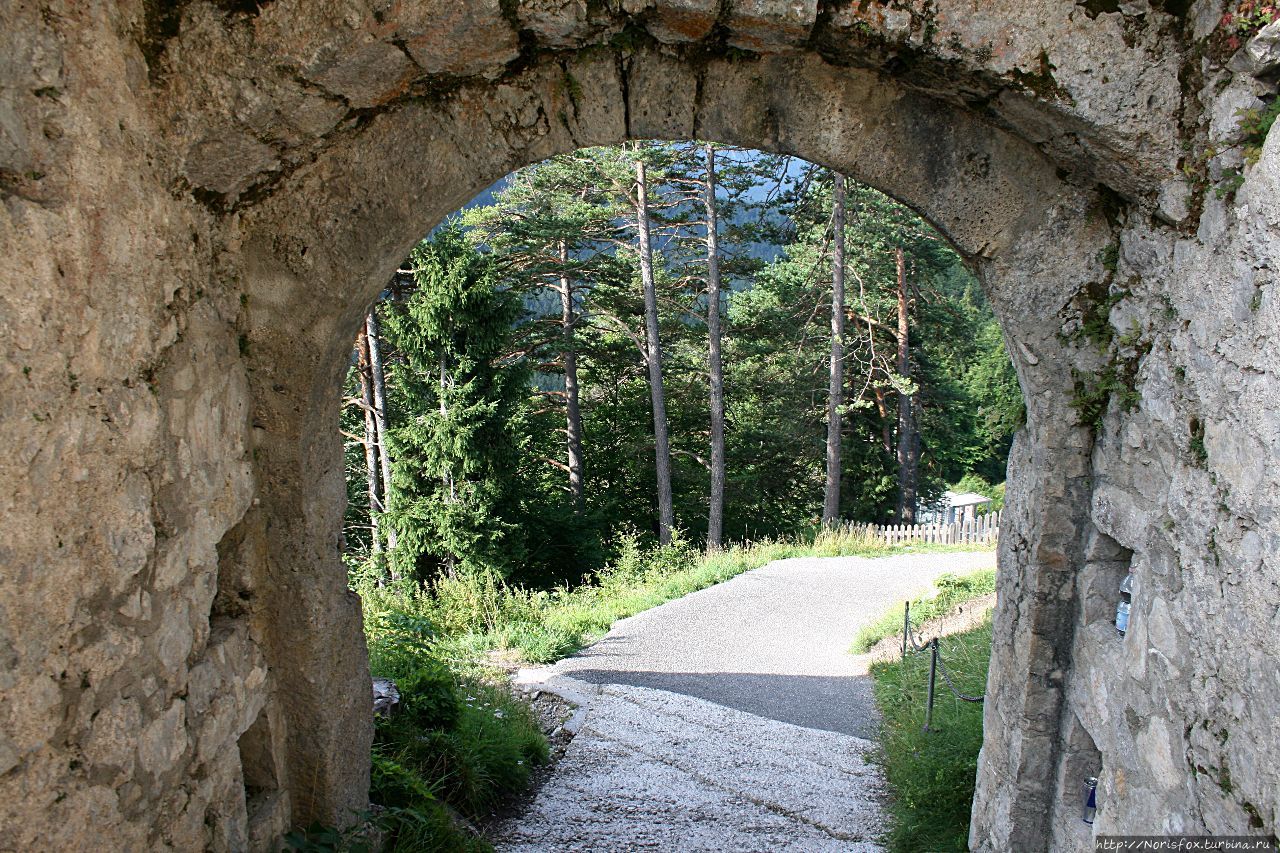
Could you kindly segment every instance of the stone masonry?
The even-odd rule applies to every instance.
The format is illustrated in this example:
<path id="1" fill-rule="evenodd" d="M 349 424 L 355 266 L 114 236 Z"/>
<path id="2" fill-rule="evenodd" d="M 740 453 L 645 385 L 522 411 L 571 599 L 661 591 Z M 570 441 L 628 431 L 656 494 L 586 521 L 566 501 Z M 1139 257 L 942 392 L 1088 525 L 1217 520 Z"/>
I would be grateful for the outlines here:
<path id="1" fill-rule="evenodd" d="M 1280 821 L 1280 664 L 1280 305 L 1280 134 L 1251 135 L 1239 111 L 1265 107 L 1280 77 L 1280 30 L 1236 34 L 1220 0 L 123 0 L 10 0 L 0 12 L 0 473 L 0 849 L 267 850 L 291 825 L 348 823 L 367 804 L 370 684 L 358 609 L 339 560 L 343 486 L 337 416 L 339 385 L 359 318 L 408 248 L 443 217 L 509 170 L 557 153 L 634 138 L 710 139 L 794 154 L 841 170 L 912 205 L 946 233 L 979 274 L 1001 320 L 1028 405 L 1027 425 L 1015 442 L 972 848 L 986 851 L 1091 850 L 1091 832 L 1276 832 Z M 1130 632 L 1121 639 L 1112 624 L 1120 579 L 1135 576 Z M 1096 827 L 1078 820 L 1083 777 L 1100 778 Z"/>

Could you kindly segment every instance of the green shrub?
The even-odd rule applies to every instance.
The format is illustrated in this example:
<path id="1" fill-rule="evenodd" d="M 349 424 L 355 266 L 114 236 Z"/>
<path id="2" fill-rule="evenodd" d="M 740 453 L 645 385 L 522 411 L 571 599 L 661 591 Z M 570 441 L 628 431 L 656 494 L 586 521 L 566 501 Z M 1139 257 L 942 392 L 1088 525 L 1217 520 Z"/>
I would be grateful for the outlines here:
<path id="1" fill-rule="evenodd" d="M 430 802 L 434 802 L 435 797 L 426 780 L 418 773 L 384 754 L 376 747 L 372 756 L 370 791 L 370 800 L 384 807 L 421 807 Z"/>
<path id="2" fill-rule="evenodd" d="M 471 631 L 491 631 L 499 623 L 508 591 L 502 581 L 495 573 L 486 571 L 461 572 L 456 575 L 438 577 L 433 584 L 436 614 L 442 628 L 449 633 L 461 633 Z"/>
<path id="3" fill-rule="evenodd" d="M 297 853 L 487 853 L 493 849 L 487 842 L 464 831 L 455 824 L 447 809 L 437 802 L 429 801 L 415 807 L 396 807 L 383 809 L 354 828 L 343 831 L 315 824 L 304 830 L 295 830 L 285 835 L 283 849 Z"/>
<path id="4" fill-rule="evenodd" d="M 391 719 L 398 725 L 409 725 L 420 730 L 442 729 L 451 728 L 458 723 L 463 707 L 453 673 L 443 664 L 431 659 L 424 659 L 419 668 L 396 682 L 401 696 L 400 707 Z"/>
<path id="5" fill-rule="evenodd" d="M 499 801 L 526 787 L 531 767 L 548 759 L 547 744 L 528 707 L 502 688 L 456 673 L 443 658 L 444 641 L 425 612 L 441 613 L 438 604 L 414 594 L 412 590 L 383 590 L 371 597 L 386 609 L 372 612 L 366 599 L 366 620 L 372 673 L 395 679 L 402 700 L 391 715 L 376 720 L 371 786 L 371 801 L 389 809 L 377 818 L 391 841 L 388 849 L 398 851 L 427 851 L 488 850 L 488 845 L 457 828 L 448 808 L 473 818 L 485 817 Z M 359 850 L 357 842 L 322 828 L 299 837 L 300 850 Z M 472 588 L 484 591 L 484 581 Z"/>
<path id="6" fill-rule="evenodd" d="M 456 719 L 447 727 L 422 728 L 410 710 L 379 720 L 376 740 L 384 783 L 392 805 L 403 805 L 417 790 L 401 771 L 408 772 L 420 786 L 469 817 L 484 817 L 500 800 L 525 788 L 532 768 L 548 759 L 547 743 L 526 705 L 512 698 L 503 688 L 464 680 L 458 687 L 463 697 Z"/>
<path id="7" fill-rule="evenodd" d="M 533 663 L 548 663 L 569 655 L 579 647 L 580 639 L 578 633 L 568 626 L 521 622 L 506 627 L 498 634 L 498 641 L 504 648 L 518 649 L 524 659 Z"/>
<path id="8" fill-rule="evenodd" d="M 978 474 L 970 472 L 965 474 L 959 481 L 951 486 L 951 490 L 960 493 L 969 492 L 978 494 L 992 499 L 992 503 L 976 506 L 976 513 L 980 515 L 1001 510 L 1003 506 L 1005 494 L 1005 482 L 993 486 Z"/>
<path id="9" fill-rule="evenodd" d="M 956 605 L 975 598 L 995 592 L 995 569 L 982 569 L 966 575 L 944 574 L 934 583 L 938 594 L 931 600 L 934 608 L 940 611 L 939 615 L 948 611 Z"/>
<path id="10" fill-rule="evenodd" d="M 397 609 L 388 609 L 370 612 L 370 607 L 366 604 L 365 628 L 370 657 L 370 668 L 375 675 L 398 679 L 408 676 L 433 658 L 433 644 L 437 636 L 431 621 L 423 616 Z"/>
<path id="11" fill-rule="evenodd" d="M 648 556 L 646 569 L 643 574 L 644 578 L 665 577 L 691 570 L 699 561 L 701 554 L 691 546 L 677 532 L 673 536 L 671 543 L 653 549 Z"/>
<path id="12" fill-rule="evenodd" d="M 382 818 L 381 823 L 392 838 L 392 842 L 385 853 L 488 853 L 494 848 L 484 840 L 461 830 L 453 821 L 447 810 L 434 803 L 433 807 L 391 810 Z"/>
<path id="13" fill-rule="evenodd" d="M 458 795 L 450 800 L 461 810 L 476 816 L 483 815 L 500 799 L 524 789 L 533 767 L 546 762 L 549 752 L 546 741 L 527 706 L 511 698 L 505 690 L 480 683 L 468 686 L 470 695 L 456 733 L 456 747 L 467 771 L 463 778 L 451 780 Z"/>

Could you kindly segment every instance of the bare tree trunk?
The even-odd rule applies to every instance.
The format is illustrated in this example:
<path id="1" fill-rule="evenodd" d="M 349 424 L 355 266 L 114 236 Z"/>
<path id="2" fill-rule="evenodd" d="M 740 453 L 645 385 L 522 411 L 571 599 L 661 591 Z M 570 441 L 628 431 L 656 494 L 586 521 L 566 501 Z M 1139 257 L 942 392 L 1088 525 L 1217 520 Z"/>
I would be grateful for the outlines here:
<path id="1" fill-rule="evenodd" d="M 448 409 L 446 397 L 449 386 L 446 357 L 443 353 L 440 358 L 438 399 L 439 407 L 439 412 L 442 422 L 448 418 Z M 449 502 L 453 503 L 457 501 L 456 486 L 452 470 L 445 470 L 444 475 L 444 482 L 449 492 Z"/>
<path id="2" fill-rule="evenodd" d="M 919 454 L 913 407 L 914 395 L 900 390 L 898 397 L 898 429 L 897 460 L 899 468 L 899 493 L 898 510 L 899 522 L 907 524 L 915 523 L 917 498 L 916 478 Z M 910 381 L 911 369 L 909 354 L 909 322 L 904 250 L 900 246 L 894 250 L 897 274 L 897 308 L 898 312 L 897 357 L 896 371 L 904 381 Z"/>
<path id="3" fill-rule="evenodd" d="M 919 473 L 919 464 L 921 449 L 921 436 L 918 428 L 919 400 L 917 396 L 913 394 L 911 400 L 911 440 L 908 450 L 908 464 L 910 491 L 906 514 L 909 519 L 909 523 L 915 523 L 918 509 Z"/>
<path id="4" fill-rule="evenodd" d="M 644 295 L 648 371 L 654 426 L 659 532 L 660 544 L 670 544 L 674 524 L 669 437 L 662 372 L 662 356 L 659 336 L 657 300 L 652 261 L 652 250 L 647 203 L 647 181 L 644 161 L 636 156 L 636 195 L 634 201 L 636 213 L 640 269 Z"/>
<path id="5" fill-rule="evenodd" d="M 841 457 L 843 385 L 843 357 L 845 306 L 844 280 L 845 268 L 845 176 L 835 173 L 833 185 L 833 246 L 830 372 L 827 412 L 826 481 L 822 521 L 824 525 L 831 526 L 838 522 L 841 485 Z"/>
<path id="6" fill-rule="evenodd" d="M 889 412 L 883 386 L 875 385 L 874 392 L 877 409 L 881 425 L 881 443 L 885 453 L 891 455 L 895 453 L 892 438 L 892 429 L 889 419 Z"/>
<path id="7" fill-rule="evenodd" d="M 391 481 L 392 477 L 389 449 L 385 377 L 380 344 L 380 326 L 375 309 L 370 310 L 366 319 L 366 330 L 370 356 L 369 360 L 374 396 L 374 417 L 377 434 L 382 485 L 381 492 L 384 510 L 389 506 L 392 489 Z M 385 528 L 387 549 L 394 549 L 396 544 L 396 533 L 389 523 L 383 525 L 380 521 L 380 526 Z"/>
<path id="8" fill-rule="evenodd" d="M 584 497 L 582 454 L 582 427 L 576 359 L 575 335 L 576 317 L 574 312 L 572 284 L 568 274 L 568 252 L 567 241 L 563 239 L 559 241 L 559 253 L 561 268 L 559 292 L 562 311 L 562 354 L 565 376 L 567 444 L 570 489 L 576 513 L 582 511 Z"/>
<path id="9" fill-rule="evenodd" d="M 448 407 L 446 399 L 447 392 L 449 387 L 446 355 L 443 351 L 440 356 L 438 393 L 439 413 L 442 423 L 448 418 Z M 449 503 L 453 505 L 457 501 L 456 485 L 452 469 L 444 472 L 443 480 L 449 492 Z M 445 559 L 446 574 L 451 578 L 456 577 L 456 558 L 452 553 L 447 553 Z"/>
<path id="10" fill-rule="evenodd" d="M 383 550 L 379 527 L 379 516 L 383 509 L 379 486 L 379 470 L 377 458 L 377 433 L 374 415 L 374 400 L 370 368 L 367 326 L 362 326 L 357 337 L 357 365 L 361 390 L 361 396 L 364 418 L 364 443 L 367 478 L 368 501 L 372 551 L 377 554 Z"/>
<path id="11" fill-rule="evenodd" d="M 718 550 L 722 546 L 724 497 L 726 473 L 725 448 L 725 407 L 720 306 L 721 276 L 718 243 L 718 222 L 716 200 L 715 148 L 709 142 L 706 146 L 706 177 L 704 185 L 704 200 L 707 218 L 707 283 L 710 392 L 711 450 L 710 492 L 707 543 L 708 551 Z"/>

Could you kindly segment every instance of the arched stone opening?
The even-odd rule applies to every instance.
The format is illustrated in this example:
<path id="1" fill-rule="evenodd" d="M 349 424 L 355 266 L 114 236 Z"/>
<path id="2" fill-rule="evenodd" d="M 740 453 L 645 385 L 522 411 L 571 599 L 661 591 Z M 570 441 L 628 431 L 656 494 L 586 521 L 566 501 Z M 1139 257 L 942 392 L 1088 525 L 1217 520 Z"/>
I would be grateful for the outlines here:
<path id="1" fill-rule="evenodd" d="M 1041 151 L 979 120 L 867 74 L 836 69 L 812 57 L 684 63 L 655 51 L 562 58 L 533 65 L 499 87 L 464 87 L 439 104 L 411 104 L 380 116 L 348 145 L 338 146 L 244 217 L 249 361 L 258 423 L 258 477 L 268 529 L 263 606 L 274 611 L 272 639 L 292 663 L 276 675 L 284 695 L 312 697 L 290 713 L 291 764 L 305 778 L 327 779 L 330 786 L 299 802 L 306 814 L 332 820 L 361 804 L 364 765 L 357 751 L 369 739 L 367 713 L 335 714 L 368 678 L 358 651 L 359 633 L 335 546 L 343 491 L 333 415 L 351 339 L 374 294 L 422 233 L 514 167 L 591 144 L 612 144 L 634 138 L 713 139 L 789 153 L 838 169 L 904 200 L 937 224 L 977 269 L 1005 327 L 1029 401 L 1029 430 L 1019 443 L 1027 474 L 1015 492 L 1023 538 L 1008 539 L 1055 554 L 1060 572 L 1073 564 L 1089 495 L 1078 482 L 1087 470 L 1087 438 L 1079 435 L 1069 409 L 1072 368 L 1088 371 L 1093 357 L 1057 340 L 1061 306 L 1087 285 L 1111 233 L 1097 198 L 1060 179 Z M 1004 563 L 1024 577 L 1024 603 L 1041 633 L 1068 642 L 1070 622 L 1056 609 L 1036 607 L 1034 595 L 1058 601 L 1063 590 L 1045 583 L 1071 575 L 1042 574 L 1040 560 L 1011 549 Z M 1018 715 L 1026 702 L 1057 702 L 1057 696 L 1000 694 L 1000 716 Z M 1039 493 L 1059 494 L 1052 505 L 1062 524 L 1038 534 Z M 1045 666 L 1060 649 L 1050 640 L 1023 667 Z M 1025 776 L 1041 772 L 1037 762 L 1007 782 L 1029 787 Z M 1043 804 L 1028 802 L 1020 808 L 1034 815 Z"/>
<path id="2" fill-rule="evenodd" d="M 972 844 L 978 850 L 1072 848 L 1079 840 L 1059 832 L 1080 768 L 1100 772 L 1098 831 L 1276 831 L 1280 739 L 1270 718 L 1280 687 L 1269 651 L 1279 605 L 1276 242 L 1280 218 L 1280 136 L 1270 135 L 1233 195 L 1204 191 L 1232 162 L 1199 154 L 1234 139 L 1236 110 L 1275 93 L 1266 69 L 1227 68 L 1220 2 L 1088 4 L 1050 2 L 896 4 L 751 0 L 308 2 L 188 2 L 76 8 L 15 4 L 0 39 L 13 62 L 0 66 L 0 184 L 5 364 L 0 422 L 13 487 L 0 540 L 0 653 L 7 724 L 0 738 L 0 815 L 19 847 L 239 848 L 311 819 L 340 823 L 363 804 L 368 758 L 367 675 L 356 610 L 338 563 L 340 472 L 332 420 L 339 368 L 361 312 L 410 243 L 498 175 L 556 152 L 631 138 L 709 138 L 796 154 L 846 172 L 915 206 L 950 236 L 977 268 L 1005 330 L 1028 404 L 1028 426 L 1014 447 L 987 729 Z M 1131 555 L 1136 584 L 1131 633 L 1120 642 L 1105 618 L 1113 575 Z"/>

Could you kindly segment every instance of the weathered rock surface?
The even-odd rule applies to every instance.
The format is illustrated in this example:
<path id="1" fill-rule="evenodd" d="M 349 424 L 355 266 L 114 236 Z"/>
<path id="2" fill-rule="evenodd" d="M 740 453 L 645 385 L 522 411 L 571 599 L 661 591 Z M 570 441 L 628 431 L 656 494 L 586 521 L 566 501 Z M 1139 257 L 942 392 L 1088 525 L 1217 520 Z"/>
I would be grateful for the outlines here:
<path id="1" fill-rule="evenodd" d="M 375 678 L 372 680 L 373 694 L 372 708 L 375 716 L 386 716 L 394 712 L 400 702 L 400 694 L 396 685 L 391 679 L 383 678 Z"/>
<path id="2" fill-rule="evenodd" d="M 444 216 L 511 168 L 581 146 L 647 136 L 711 138 L 792 153 L 839 168 L 914 205 L 948 234 L 976 267 L 1003 325 L 1027 400 L 1029 418 L 1013 454 L 988 718 L 972 841 L 977 850 L 1088 849 L 1087 827 L 1072 818 L 1080 776 L 1100 776 L 1098 831 L 1277 831 L 1280 745 L 1268 711 L 1280 702 L 1275 656 L 1280 571 L 1277 254 L 1280 142 L 1274 132 L 1248 163 L 1235 110 L 1273 98 L 1274 79 L 1232 63 L 1221 2 L 1078 4 L 1054 0 L 830 2 L 303 0 L 9 3 L 0 32 L 0 468 L 0 821 L 16 849 L 264 849 L 292 823 L 345 822 L 366 804 L 370 689 L 358 609 L 338 558 L 343 483 L 336 419 L 339 379 L 364 308 L 410 245 Z M 1136 575 L 1131 632 L 1121 640 L 1109 625 L 1120 577 Z"/>
<path id="3" fill-rule="evenodd" d="M 1280 74 L 1280 19 L 1266 26 L 1250 39 L 1243 52 L 1247 60 L 1247 71 L 1258 78 L 1273 78 Z"/>

